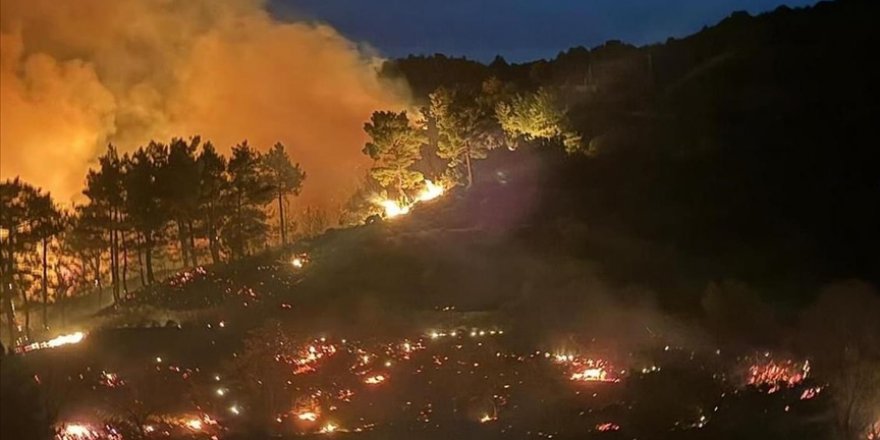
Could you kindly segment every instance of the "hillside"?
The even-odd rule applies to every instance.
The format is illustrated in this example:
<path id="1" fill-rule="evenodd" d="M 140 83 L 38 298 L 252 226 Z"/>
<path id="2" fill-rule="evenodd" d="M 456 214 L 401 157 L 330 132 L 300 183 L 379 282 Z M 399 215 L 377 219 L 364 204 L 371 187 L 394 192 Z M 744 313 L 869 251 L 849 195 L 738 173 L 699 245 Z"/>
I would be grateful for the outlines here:
<path id="1" fill-rule="evenodd" d="M 641 48 L 614 41 L 592 49 L 577 47 L 561 53 L 553 60 L 510 65 L 498 59 L 489 65 L 438 55 L 397 60 L 386 65 L 386 74 L 404 76 L 421 99 L 438 85 L 477 87 L 483 79 L 493 75 L 527 90 L 541 86 L 556 89 L 567 102 L 577 129 L 586 136 L 595 158 L 565 158 L 553 151 L 537 151 L 513 157 L 500 152 L 478 166 L 478 174 L 489 186 L 497 172 L 513 165 L 540 168 L 537 204 L 530 222 L 537 229 L 563 219 L 598 232 L 591 240 L 636 242 L 641 250 L 602 248 L 565 239 L 573 252 L 605 258 L 611 253 L 635 260 L 657 249 L 679 256 L 682 279 L 695 275 L 703 279 L 734 277 L 775 289 L 773 294 L 796 299 L 806 290 L 834 279 L 853 277 L 878 281 L 880 265 L 875 246 L 880 240 L 880 176 L 873 124 L 878 107 L 878 67 L 868 49 L 880 43 L 873 21 L 880 11 L 875 1 L 843 0 L 800 9 L 784 8 L 753 17 L 741 11 L 691 36 Z M 660 254 L 648 260 L 669 260 Z"/>

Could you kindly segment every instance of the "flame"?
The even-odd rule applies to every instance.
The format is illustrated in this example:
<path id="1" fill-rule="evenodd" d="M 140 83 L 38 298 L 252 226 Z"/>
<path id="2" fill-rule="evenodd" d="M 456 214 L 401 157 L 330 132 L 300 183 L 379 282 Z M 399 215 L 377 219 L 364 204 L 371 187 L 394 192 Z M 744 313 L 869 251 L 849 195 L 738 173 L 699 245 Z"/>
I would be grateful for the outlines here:
<path id="1" fill-rule="evenodd" d="M 328 434 L 335 432 L 339 429 L 338 425 L 335 424 L 331 422 L 329 422 L 323 426 L 319 432 L 321 433 Z"/>
<path id="2" fill-rule="evenodd" d="M 571 371 L 569 379 L 573 381 L 594 382 L 620 382 L 619 378 L 614 377 L 610 374 L 611 370 L 610 365 L 607 361 L 600 359 L 584 359 L 578 356 L 572 355 L 557 354 L 553 358 L 556 363 L 569 366 Z M 551 356 L 547 352 L 546 357 Z"/>
<path id="3" fill-rule="evenodd" d="M 497 420 L 497 417 L 494 416 L 489 414 L 485 414 L 479 419 L 480 423 L 486 423 L 491 422 Z"/>
<path id="4" fill-rule="evenodd" d="M 415 205 L 421 202 L 426 202 L 437 198 L 441 196 L 445 193 L 445 188 L 441 185 L 436 184 L 429 180 L 425 180 L 423 188 L 415 197 L 413 202 L 406 204 L 400 201 L 392 199 L 384 199 L 373 202 L 383 209 L 387 218 L 392 218 L 408 214 Z"/>
<path id="5" fill-rule="evenodd" d="M 68 424 L 64 428 L 59 434 L 59 438 L 67 440 L 68 439 L 73 440 L 97 438 L 97 433 L 92 428 L 87 425 L 79 424 Z"/>
<path id="6" fill-rule="evenodd" d="M 300 413 L 296 414 L 297 418 L 300 420 L 312 422 L 316 421 L 318 417 L 318 414 L 314 411 L 305 411 Z"/>
<path id="7" fill-rule="evenodd" d="M 748 368 L 748 375 L 747 384 L 753 386 L 761 388 L 767 388 L 767 393 L 774 393 L 784 386 L 791 388 L 801 383 L 808 375 L 810 371 L 810 366 L 809 361 L 805 361 L 802 366 L 792 360 L 779 361 L 775 361 L 771 359 L 765 362 L 753 364 Z"/>
<path id="8" fill-rule="evenodd" d="M 202 421 L 199 419 L 191 419 L 186 421 L 186 426 L 190 429 L 194 431 L 198 431 L 202 429 Z"/>
<path id="9" fill-rule="evenodd" d="M 607 372 L 602 368 L 588 368 L 580 372 L 576 372 L 571 375 L 571 380 L 578 381 L 607 381 Z"/>
<path id="10" fill-rule="evenodd" d="M 804 389 L 800 397 L 800 400 L 809 400 L 815 397 L 822 391 L 822 387 L 812 387 Z"/>
<path id="11" fill-rule="evenodd" d="M 401 205 L 398 201 L 387 199 L 379 202 L 380 206 L 384 209 L 386 217 L 391 218 L 403 215 L 408 214 L 410 210 L 410 206 L 405 205 Z"/>
<path id="12" fill-rule="evenodd" d="M 380 374 L 378 375 L 371 376 L 364 379 L 364 383 L 372 385 L 379 384 L 385 382 L 387 378 L 383 375 Z"/>
<path id="13" fill-rule="evenodd" d="M 49 348 L 56 348 L 64 345 L 73 344 L 78 344 L 85 338 L 86 334 L 80 331 L 66 335 L 62 335 L 47 341 L 32 343 L 18 348 L 17 351 L 26 353 L 31 351 Z"/>
<path id="14" fill-rule="evenodd" d="M 425 180 L 425 186 L 421 192 L 417 195 L 416 200 L 423 202 L 431 200 L 439 197 L 444 194 L 445 190 L 443 187 L 434 183 L 430 180 Z"/>
<path id="15" fill-rule="evenodd" d="M 608 422 L 596 425 L 596 430 L 603 432 L 617 431 L 620 430 L 620 426 L 612 422 Z"/>

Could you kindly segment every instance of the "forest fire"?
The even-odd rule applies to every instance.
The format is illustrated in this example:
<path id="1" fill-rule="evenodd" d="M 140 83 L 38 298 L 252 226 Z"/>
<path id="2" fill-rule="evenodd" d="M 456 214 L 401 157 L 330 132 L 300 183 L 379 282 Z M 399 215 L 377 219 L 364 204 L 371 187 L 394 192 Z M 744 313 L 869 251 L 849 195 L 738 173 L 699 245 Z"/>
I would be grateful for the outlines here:
<path id="1" fill-rule="evenodd" d="M 613 375 L 610 364 L 606 361 L 601 359 L 586 359 L 573 355 L 557 355 L 553 357 L 556 363 L 564 365 L 568 367 L 570 371 L 569 379 L 572 381 L 583 382 L 607 382 L 614 383 L 621 380 Z"/>
<path id="2" fill-rule="evenodd" d="M 380 200 L 375 202 L 383 209 L 386 218 L 393 218 L 408 214 L 414 206 L 421 202 L 425 202 L 433 200 L 441 196 L 445 193 L 445 189 L 442 185 L 436 184 L 430 180 L 425 180 L 423 188 L 417 193 L 412 202 L 402 202 L 398 200 L 388 199 Z"/>
<path id="3" fill-rule="evenodd" d="M 324 439 L 653 439 L 672 440 L 766 438 L 880 440 L 880 291 L 876 274 L 879 215 L 874 138 L 878 70 L 863 48 L 874 47 L 880 0 L 763 0 L 622 6 L 615 2 L 513 2 L 500 9 L 483 2 L 332 6 L 284 0 L 0 0 L 0 379 L 0 440 Z"/>
<path id="4" fill-rule="evenodd" d="M 441 186 L 434 183 L 430 180 L 425 180 L 425 186 L 423 190 L 417 195 L 416 199 L 422 202 L 429 201 L 439 197 L 443 195 L 445 191 L 444 187 Z"/>
<path id="5" fill-rule="evenodd" d="M 379 202 L 380 206 L 384 209 L 385 216 L 388 218 L 392 218 L 407 214 L 408 214 L 410 210 L 410 206 L 404 205 L 397 201 L 388 199 Z"/>
<path id="6" fill-rule="evenodd" d="M 768 360 L 753 364 L 748 369 L 747 384 L 765 390 L 770 394 L 780 390 L 783 387 L 791 388 L 801 383 L 809 375 L 810 369 L 809 361 L 800 364 L 791 360 L 779 361 L 768 359 Z"/>
<path id="7" fill-rule="evenodd" d="M 86 333 L 80 331 L 71 334 L 63 335 L 57 337 L 46 341 L 32 343 L 22 346 L 16 348 L 16 352 L 23 353 L 50 348 L 55 348 L 66 345 L 80 343 L 85 338 Z"/>
<path id="8" fill-rule="evenodd" d="M 91 425 L 83 423 L 69 423 L 61 426 L 56 432 L 54 440 L 123 440 L 122 436 L 110 428 L 106 429 L 97 428 Z"/>

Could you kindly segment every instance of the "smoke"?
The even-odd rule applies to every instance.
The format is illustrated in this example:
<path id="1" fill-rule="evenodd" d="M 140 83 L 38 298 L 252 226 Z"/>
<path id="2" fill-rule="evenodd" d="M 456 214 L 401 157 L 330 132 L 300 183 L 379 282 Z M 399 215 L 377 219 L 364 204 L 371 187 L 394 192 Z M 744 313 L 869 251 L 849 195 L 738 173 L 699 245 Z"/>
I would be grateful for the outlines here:
<path id="1" fill-rule="evenodd" d="M 264 150 L 280 140 L 309 174 L 299 203 L 332 206 L 340 203 L 356 184 L 369 160 L 359 152 L 365 139 L 361 126 L 375 109 L 402 109 L 406 102 L 405 87 L 378 79 L 375 71 L 379 60 L 369 49 L 352 43 L 326 25 L 303 22 L 282 22 L 270 16 L 261 1 L 239 0 L 224 2 L 209 1 L 134 0 L 57 2 L 52 0 L 3 0 L 0 31 L 0 177 L 18 176 L 49 191 L 61 202 L 68 202 L 81 191 L 87 169 L 110 141 L 128 152 L 151 140 L 199 134 L 224 151 L 244 139 Z"/>

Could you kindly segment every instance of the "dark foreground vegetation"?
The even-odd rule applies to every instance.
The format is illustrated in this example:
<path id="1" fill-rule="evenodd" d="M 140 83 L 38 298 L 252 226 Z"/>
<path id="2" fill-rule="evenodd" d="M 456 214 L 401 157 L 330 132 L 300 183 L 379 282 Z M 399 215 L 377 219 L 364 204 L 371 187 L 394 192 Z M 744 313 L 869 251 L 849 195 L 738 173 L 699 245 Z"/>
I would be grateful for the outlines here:
<path id="1" fill-rule="evenodd" d="M 512 65 L 499 58 L 489 65 L 437 55 L 389 61 L 383 73 L 406 78 L 423 107 L 422 115 L 378 111 L 364 128 L 371 138 L 363 151 L 377 162 L 364 186 L 339 213 L 344 228 L 328 230 L 324 213 L 286 225 L 283 210 L 304 177 L 280 149 L 275 166 L 247 146 L 238 146 L 211 183 L 206 149 L 193 140 L 150 146 L 119 160 L 120 177 L 104 166 L 88 178 L 90 203 L 64 221 L 36 221 L 17 242 L 4 238 L 4 308 L 27 306 L 29 293 L 45 304 L 89 291 L 86 285 L 110 278 L 113 305 L 66 328 L 90 330 L 82 343 L 2 358 L 2 438 L 39 438 L 69 434 L 85 424 L 97 436 L 131 438 L 286 438 L 329 435 L 356 438 L 421 438 L 876 439 L 880 428 L 880 270 L 880 177 L 872 123 L 877 112 L 876 65 L 866 48 L 877 46 L 876 2 L 847 0 L 750 17 L 740 12 L 690 37 L 640 48 L 613 41 L 594 49 L 572 48 L 552 60 Z M 382 220 L 375 198 L 407 204 L 427 177 L 450 188 L 442 198 L 414 205 L 410 214 Z M 40 256 L 71 237 L 84 237 L 71 254 L 79 286 Z M 148 274 L 154 246 L 160 257 L 184 269 L 164 279 Z M 134 179 L 151 175 L 164 185 L 138 185 Z M 128 269 L 142 280 L 127 293 Z M 99 181 L 128 184 L 115 192 Z M 90 225 L 87 207 L 102 209 Z M 280 232 L 269 239 L 272 215 Z M 201 178 L 183 186 L 175 178 Z M 174 172 L 171 162 L 193 167 Z"/>

